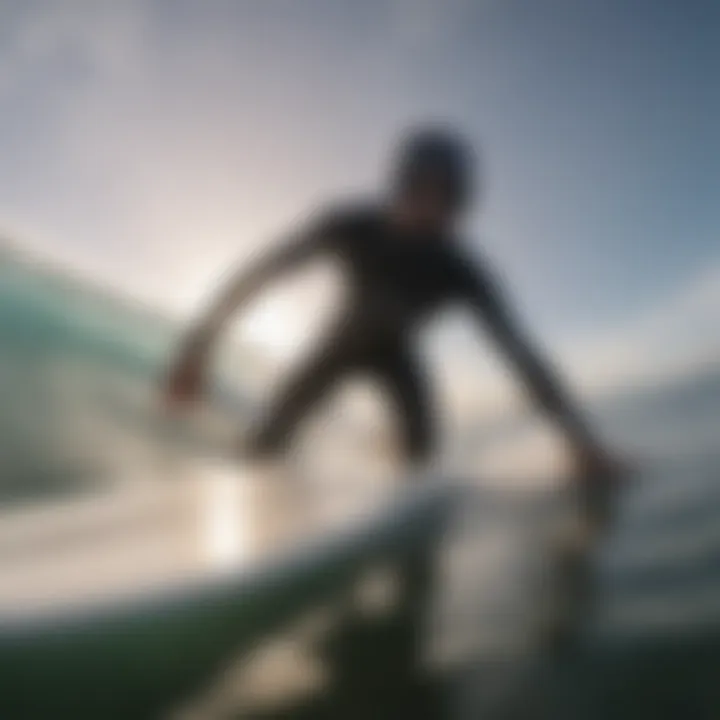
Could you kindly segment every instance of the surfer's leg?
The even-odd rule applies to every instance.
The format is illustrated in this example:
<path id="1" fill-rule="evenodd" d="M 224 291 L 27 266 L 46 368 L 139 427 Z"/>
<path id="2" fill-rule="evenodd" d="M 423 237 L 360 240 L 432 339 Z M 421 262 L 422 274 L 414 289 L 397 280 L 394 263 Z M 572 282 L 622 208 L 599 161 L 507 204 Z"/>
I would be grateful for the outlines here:
<path id="1" fill-rule="evenodd" d="M 396 422 L 406 474 L 419 478 L 427 476 L 436 448 L 435 417 L 430 384 L 418 359 L 408 351 L 402 349 L 377 359 L 372 369 Z M 398 560 L 397 571 L 398 593 L 393 632 L 403 665 L 410 672 L 417 670 L 422 659 L 423 631 L 428 602 L 434 582 L 434 554 L 431 547 L 414 547 Z"/>
<path id="2" fill-rule="evenodd" d="M 409 470 L 426 470 L 436 454 L 438 443 L 435 408 L 431 384 L 418 357 L 406 349 L 399 349 L 381 358 L 374 365 L 375 375 L 384 393 L 385 398 L 394 416 L 401 447 L 402 459 L 407 465 Z"/>
<path id="3" fill-rule="evenodd" d="M 270 405 L 269 409 L 262 419 L 250 432 L 244 443 L 243 450 L 247 457 L 267 458 L 278 457 L 286 451 L 297 427 L 329 393 L 340 379 L 349 371 L 352 365 L 349 350 L 343 342 L 331 341 L 323 344 L 314 355 L 303 363 L 290 377 Z"/>
<path id="4" fill-rule="evenodd" d="M 435 420 L 429 383 L 419 362 L 408 351 L 397 351 L 381 359 L 375 366 L 375 374 L 395 415 L 400 437 L 403 459 L 411 466 L 421 467 L 431 459 L 436 448 Z"/>

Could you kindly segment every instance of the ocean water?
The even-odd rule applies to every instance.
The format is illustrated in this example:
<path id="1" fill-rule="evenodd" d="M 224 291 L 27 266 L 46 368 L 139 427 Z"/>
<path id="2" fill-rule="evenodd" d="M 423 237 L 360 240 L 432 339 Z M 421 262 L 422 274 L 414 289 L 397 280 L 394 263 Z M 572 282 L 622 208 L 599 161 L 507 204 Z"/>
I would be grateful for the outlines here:
<path id="1" fill-rule="evenodd" d="M 58 495 L 95 490 L 118 479 L 118 471 L 128 459 L 139 460 L 153 450 L 175 444 L 190 452 L 206 443 L 211 434 L 195 428 L 191 430 L 169 429 L 162 416 L 157 387 L 177 331 L 170 321 L 137 305 L 32 262 L 4 256 L 0 261 L 0 454 L 2 466 L 0 500 L 6 508 L 15 504 L 45 502 Z M 245 406 L 242 393 L 237 387 L 220 395 L 228 400 L 223 408 L 204 420 L 206 427 L 240 412 Z"/>
<path id="2" fill-rule="evenodd" d="M 259 359 L 235 354 L 223 366 L 238 372 L 219 371 L 214 403 L 199 424 L 171 425 L 162 415 L 156 397 L 157 381 L 178 329 L 172 321 L 65 275 L 5 253 L 0 259 L 0 513 L 11 514 L 21 508 L 52 503 L 63 497 L 97 493 L 101 489 L 146 478 L 162 454 L 189 456 L 227 452 L 240 415 L 245 417 L 253 407 L 251 387 L 241 385 L 237 377 L 254 377 Z M 620 693 L 633 675 L 640 679 L 647 707 L 658 708 L 653 717 L 712 717 L 701 713 L 720 711 L 720 700 L 705 695 L 720 671 L 720 434 L 720 366 L 668 384 L 605 397 L 593 410 L 609 437 L 646 459 L 622 501 L 617 526 L 599 557 L 601 609 L 587 640 L 604 649 L 587 662 L 615 668 L 600 674 L 608 682 L 593 685 L 596 694 Z M 492 536 L 502 551 L 489 560 L 492 537 L 474 541 L 489 543 L 485 554 L 476 545 L 462 574 L 466 581 L 449 615 L 465 619 L 461 633 L 466 640 L 468 624 L 480 639 L 498 625 L 497 602 L 507 607 L 507 599 L 485 602 L 492 576 L 507 547 Z M 476 509 L 466 508 L 479 526 L 488 508 L 480 491 Z M 591 669 L 584 678 L 598 678 Z"/>

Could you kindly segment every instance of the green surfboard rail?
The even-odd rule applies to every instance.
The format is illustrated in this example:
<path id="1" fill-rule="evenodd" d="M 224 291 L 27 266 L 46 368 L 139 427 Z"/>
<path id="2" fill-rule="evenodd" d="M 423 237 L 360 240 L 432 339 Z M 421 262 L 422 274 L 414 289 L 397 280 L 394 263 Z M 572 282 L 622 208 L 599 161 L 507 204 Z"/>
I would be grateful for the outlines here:
<path id="1" fill-rule="evenodd" d="M 256 569 L 156 591 L 131 601 L 54 613 L 21 621 L 0 622 L 0 717 L 55 717 L 156 718 L 194 694 L 232 659 L 241 658 L 263 638 L 316 604 L 329 600 L 375 562 L 395 559 L 436 542 L 457 496 L 450 487 L 416 492 L 397 501 L 390 509 L 351 530 L 316 542 Z"/>

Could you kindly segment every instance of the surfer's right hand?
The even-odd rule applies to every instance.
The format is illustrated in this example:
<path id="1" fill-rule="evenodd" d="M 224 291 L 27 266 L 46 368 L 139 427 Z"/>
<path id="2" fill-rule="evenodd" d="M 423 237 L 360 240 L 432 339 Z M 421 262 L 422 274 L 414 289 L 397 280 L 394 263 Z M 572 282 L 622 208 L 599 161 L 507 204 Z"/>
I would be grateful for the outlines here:
<path id="1" fill-rule="evenodd" d="M 204 382 L 204 361 L 201 353 L 190 351 L 181 354 L 175 364 L 171 367 L 166 379 L 164 391 L 164 398 L 168 407 L 172 408 L 179 405 L 188 404 L 198 400 L 202 393 Z"/>
<path id="2" fill-rule="evenodd" d="M 592 525 L 599 531 L 607 527 L 611 522 L 618 493 L 631 467 L 628 463 L 609 454 L 599 447 L 591 446 L 580 448 L 576 455 L 576 465 L 578 472 L 578 488 L 580 492 L 580 498 L 588 523 Z"/>

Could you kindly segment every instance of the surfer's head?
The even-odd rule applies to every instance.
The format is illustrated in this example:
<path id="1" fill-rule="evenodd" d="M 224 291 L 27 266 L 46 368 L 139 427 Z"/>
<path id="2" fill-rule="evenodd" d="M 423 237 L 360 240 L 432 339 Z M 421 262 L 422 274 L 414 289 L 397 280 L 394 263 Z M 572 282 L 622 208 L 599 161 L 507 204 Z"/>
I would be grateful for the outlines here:
<path id="1" fill-rule="evenodd" d="M 452 223 L 470 203 L 475 185 L 475 158 L 471 147 L 466 140 L 451 130 L 437 125 L 410 130 L 402 139 L 397 150 L 392 175 L 392 197 L 395 208 L 406 222 L 419 229 L 432 230 L 442 230 Z"/>

